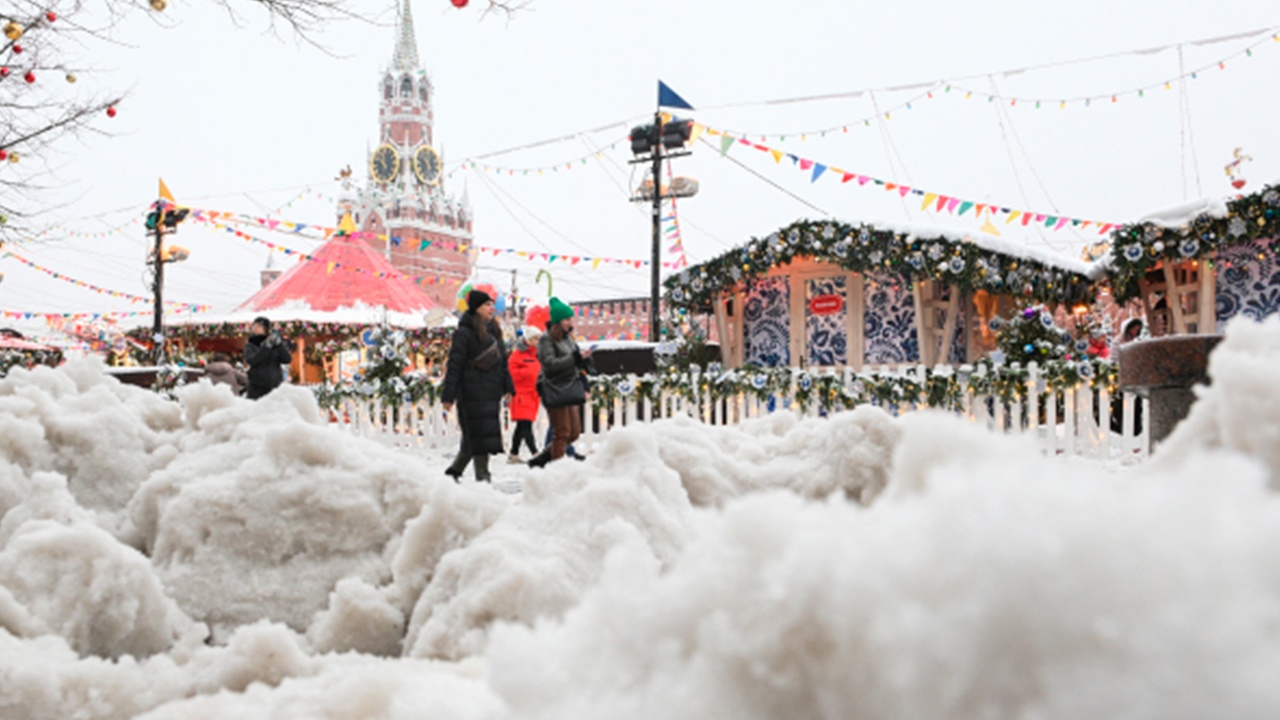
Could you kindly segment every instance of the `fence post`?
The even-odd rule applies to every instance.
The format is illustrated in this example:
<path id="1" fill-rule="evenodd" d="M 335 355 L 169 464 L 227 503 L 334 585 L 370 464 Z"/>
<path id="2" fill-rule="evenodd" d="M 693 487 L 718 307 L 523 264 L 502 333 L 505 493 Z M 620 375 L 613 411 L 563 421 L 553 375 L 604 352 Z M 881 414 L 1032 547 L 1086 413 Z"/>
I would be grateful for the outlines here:
<path id="1" fill-rule="evenodd" d="M 1040 433 L 1040 402 L 1041 388 L 1040 369 L 1038 363 L 1033 362 L 1028 365 L 1028 376 L 1026 390 L 1028 406 L 1027 413 L 1027 428 L 1038 440 Z M 1052 427 L 1052 423 L 1047 423 L 1048 427 Z M 1048 411 L 1046 407 L 1046 417 Z"/>

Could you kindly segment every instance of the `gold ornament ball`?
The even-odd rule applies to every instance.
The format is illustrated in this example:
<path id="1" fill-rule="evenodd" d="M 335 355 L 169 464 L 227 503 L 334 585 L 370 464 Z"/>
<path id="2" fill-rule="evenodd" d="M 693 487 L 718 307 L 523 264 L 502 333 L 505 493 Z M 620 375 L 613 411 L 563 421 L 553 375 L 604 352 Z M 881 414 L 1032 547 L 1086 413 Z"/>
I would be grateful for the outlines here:
<path id="1" fill-rule="evenodd" d="M 15 41 L 21 38 L 24 31 L 21 25 L 12 21 L 10 21 L 4 25 L 4 30 L 3 30 L 5 37 L 11 41 Z"/>
<path id="2" fill-rule="evenodd" d="M 68 73 L 66 76 L 66 81 L 71 84 L 76 83 L 77 79 L 76 75 L 72 73 Z"/>
<path id="3" fill-rule="evenodd" d="M 15 163 L 19 162 L 19 154 L 16 152 L 10 152 L 8 157 L 9 163 Z"/>
<path id="4" fill-rule="evenodd" d="M 167 5 L 167 0 L 150 0 L 150 4 L 153 9 L 157 11 L 162 11 L 166 9 Z"/>

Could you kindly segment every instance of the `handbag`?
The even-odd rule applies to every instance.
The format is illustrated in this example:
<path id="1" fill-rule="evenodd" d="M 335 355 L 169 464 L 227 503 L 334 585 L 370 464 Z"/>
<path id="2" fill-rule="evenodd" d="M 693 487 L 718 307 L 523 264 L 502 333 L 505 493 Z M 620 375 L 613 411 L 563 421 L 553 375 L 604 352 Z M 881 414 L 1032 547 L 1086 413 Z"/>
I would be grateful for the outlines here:
<path id="1" fill-rule="evenodd" d="M 478 354 L 472 361 L 473 366 L 482 371 L 487 371 L 496 366 L 501 357 L 498 347 L 498 341 L 495 339 L 491 344 Z"/>
<path id="2" fill-rule="evenodd" d="M 557 383 L 547 378 L 539 378 L 537 388 L 544 405 L 550 409 L 582 405 L 586 403 L 585 388 L 580 375 L 576 371 L 566 377 L 562 383 Z"/>

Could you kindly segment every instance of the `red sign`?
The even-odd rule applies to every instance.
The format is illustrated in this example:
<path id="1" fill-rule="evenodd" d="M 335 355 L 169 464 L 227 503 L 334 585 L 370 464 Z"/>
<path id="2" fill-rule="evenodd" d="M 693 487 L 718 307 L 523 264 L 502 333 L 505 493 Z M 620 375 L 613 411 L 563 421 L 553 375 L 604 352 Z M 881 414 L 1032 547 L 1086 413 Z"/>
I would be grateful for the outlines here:
<path id="1" fill-rule="evenodd" d="M 844 306 L 844 299 L 839 295 L 829 294 L 816 296 L 811 299 L 809 303 L 809 308 L 810 314 L 819 316 L 832 315 L 841 311 Z"/>

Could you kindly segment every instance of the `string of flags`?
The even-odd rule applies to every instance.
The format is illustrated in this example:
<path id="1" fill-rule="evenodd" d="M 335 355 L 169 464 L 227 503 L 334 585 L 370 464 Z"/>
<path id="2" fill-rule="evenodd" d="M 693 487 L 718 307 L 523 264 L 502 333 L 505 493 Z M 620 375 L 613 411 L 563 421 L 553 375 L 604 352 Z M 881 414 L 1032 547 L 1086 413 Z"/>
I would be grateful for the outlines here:
<path id="1" fill-rule="evenodd" d="M 1018 221 L 1024 226 L 1034 223 L 1047 229 L 1057 231 L 1069 226 L 1082 231 L 1094 227 L 1098 235 L 1104 235 L 1120 225 L 1116 223 L 1076 218 L 1063 215 L 1043 213 L 970 200 L 942 193 L 917 188 L 846 170 L 799 156 L 795 154 L 754 142 L 744 137 L 735 137 L 722 131 L 704 126 L 705 135 L 719 137 L 718 148 L 722 156 L 735 146 L 743 145 L 768 154 L 780 165 L 785 157 L 799 170 L 809 175 L 811 184 L 826 176 L 837 180 L 843 184 L 856 181 L 859 187 L 870 185 L 888 192 L 896 192 L 902 197 L 913 196 L 921 199 L 920 210 L 962 216 L 972 211 L 975 217 L 981 217 L 985 212 L 995 217 L 1004 217 L 1007 225 Z"/>
<path id="2" fill-rule="evenodd" d="M 851 127 L 868 126 L 879 116 L 888 121 L 900 110 L 912 110 L 917 103 L 942 97 L 957 97 L 1007 103 L 1010 107 L 1037 109 L 1052 107 L 1062 109 L 1073 107 L 1091 108 L 1098 104 L 1113 104 L 1125 99 L 1142 99 L 1153 91 L 1174 89 L 1178 83 L 1188 80 L 1195 80 L 1214 70 L 1224 71 L 1232 61 L 1251 58 L 1260 47 L 1277 45 L 1280 41 L 1280 33 L 1266 31 L 1266 36 L 1242 49 L 1205 64 L 1157 82 L 1073 97 L 1011 95 L 979 89 L 965 85 L 963 81 L 937 80 L 920 83 L 916 87 L 928 87 L 924 91 L 894 106 L 881 111 L 835 125 L 812 129 L 768 133 L 724 128 L 726 133 L 739 137 L 758 137 L 762 143 L 771 139 L 783 142 L 790 140 L 804 141 L 813 137 L 823 137 L 837 132 L 847 133 Z M 868 90 L 841 94 L 831 97 L 854 98 L 877 91 Z M 883 88 L 884 93 L 910 88 Z M 1141 54 L 1150 54 L 1150 50 L 1143 50 Z"/>
<path id="3" fill-rule="evenodd" d="M 336 270 L 340 270 L 382 278 L 403 278 L 417 285 L 430 285 L 441 284 L 460 285 L 463 281 L 456 279 L 433 277 L 410 276 L 395 272 L 375 271 L 360 267 L 356 267 L 333 261 L 326 261 L 309 254 L 259 238 L 230 226 L 210 220 L 205 216 L 199 220 L 212 224 L 214 228 L 223 231 L 250 242 L 256 243 L 281 252 L 287 256 L 295 257 L 308 262 L 325 262 L 327 274 L 331 274 Z"/>
<path id="4" fill-rule="evenodd" d="M 134 317 L 151 316 L 153 311 L 147 310 L 143 311 L 119 312 L 39 312 L 17 311 L 0 311 L 0 316 L 9 319 L 19 320 L 40 318 L 49 321 L 54 319 L 75 320 L 110 320 Z"/>
<path id="5" fill-rule="evenodd" d="M 623 266 L 641 268 L 649 264 L 647 260 L 578 255 L 473 245 L 442 240 L 419 239 L 417 243 L 419 253 L 430 247 L 459 252 L 475 251 L 481 254 L 489 254 L 493 256 L 512 255 L 532 261 L 540 261 L 552 264 L 557 262 L 574 266 L 585 265 L 595 270 L 602 265 Z M 277 232 L 300 235 L 309 239 L 322 239 L 311 237 L 318 234 L 326 241 L 337 232 L 337 228 L 299 223 L 273 218 L 259 217 L 238 213 L 205 209 L 192 209 L 190 217 L 194 220 L 225 226 L 229 224 L 253 225 Z M 377 240 L 383 242 L 390 241 L 394 247 L 401 247 L 405 241 L 398 236 L 365 232 L 355 232 L 352 237 Z M 285 247 L 258 240 L 272 248 L 284 251 Z"/>
<path id="6" fill-rule="evenodd" d="M 1251 58 L 1259 47 L 1280 42 L 1280 33 L 1273 33 L 1239 51 L 1162 81 L 1136 87 L 1131 87 L 1121 90 L 1066 98 L 1045 96 L 1037 97 L 1008 95 L 973 89 L 955 84 L 947 84 L 943 92 L 963 92 L 965 99 L 979 98 L 992 102 L 999 101 L 1007 103 L 1012 107 L 1026 107 L 1037 109 L 1047 106 L 1065 109 L 1070 106 L 1090 107 L 1095 103 L 1117 103 L 1123 98 L 1140 99 L 1145 98 L 1147 93 L 1156 90 L 1173 90 L 1176 84 L 1188 80 L 1196 80 L 1206 73 L 1215 70 L 1226 71 L 1228 62 L 1242 58 Z"/>
<path id="7" fill-rule="evenodd" d="M 625 136 L 612 142 L 596 151 L 568 160 L 548 165 L 525 167 L 520 167 L 493 165 L 473 160 L 463 160 L 457 169 L 464 171 L 470 169 L 487 173 L 502 174 L 513 176 L 543 175 L 549 172 L 571 171 L 576 165 L 586 165 L 590 159 L 600 159 L 606 151 L 613 150 L 629 140 Z"/>
<path id="8" fill-rule="evenodd" d="M 674 259 L 667 262 L 663 262 L 663 266 L 673 270 L 677 270 L 688 266 L 688 259 L 684 249 L 679 219 L 677 200 L 673 194 L 670 199 L 671 211 L 669 216 L 662 218 L 664 222 L 671 222 L 664 232 L 667 242 L 671 243 L 666 252 Z M 670 162 L 667 165 L 668 185 L 673 184 L 673 173 Z"/>
<path id="9" fill-rule="evenodd" d="M 9 251 L 4 257 L 9 257 L 29 267 L 45 274 L 53 278 L 99 294 L 121 299 L 126 299 L 133 303 L 142 302 L 152 302 L 152 298 L 108 289 L 76 279 L 34 262 Z M 178 310 L 190 312 L 201 312 L 210 310 L 212 306 L 174 301 L 165 301 L 165 305 Z"/>

